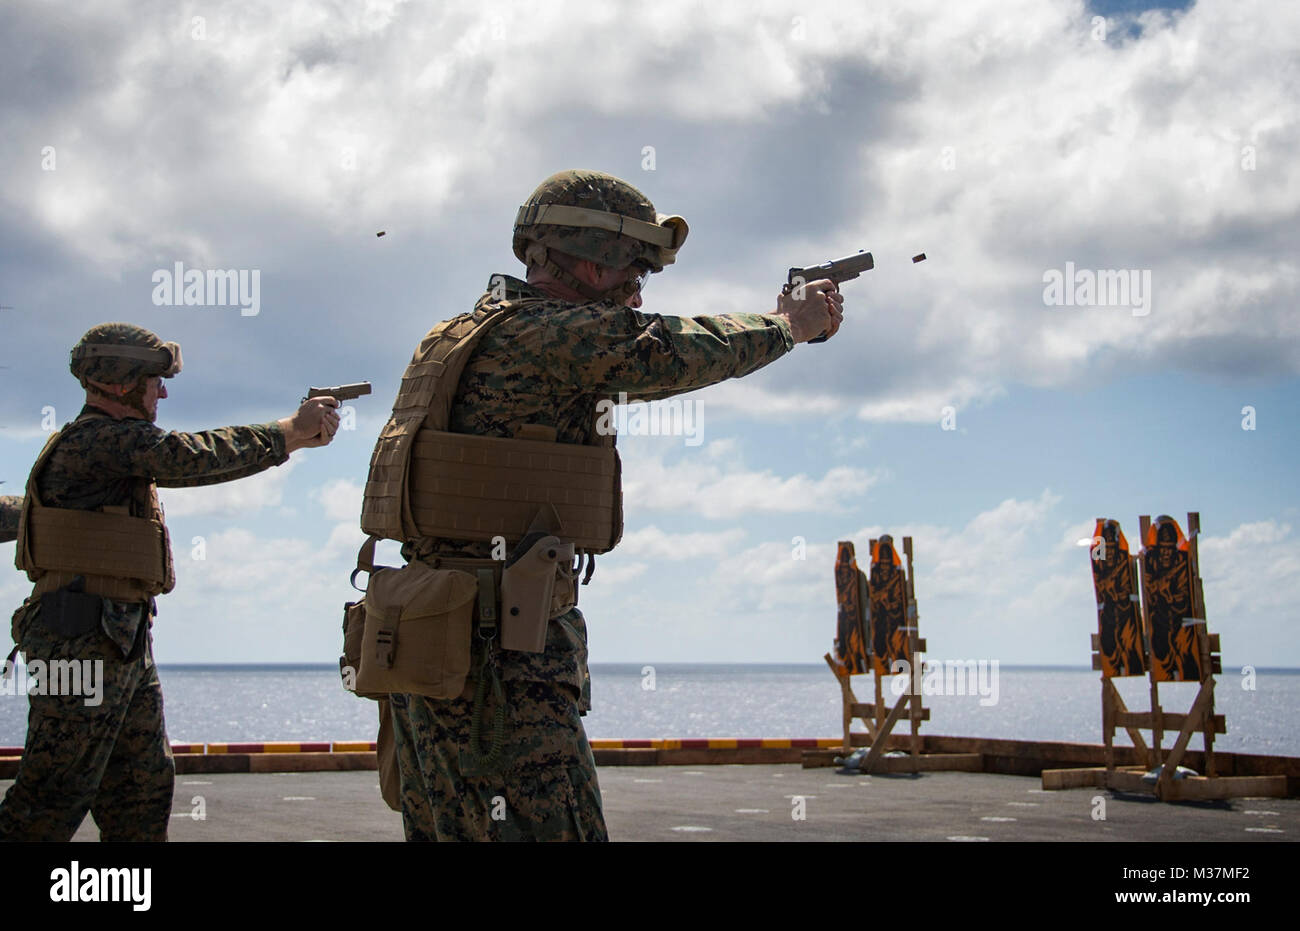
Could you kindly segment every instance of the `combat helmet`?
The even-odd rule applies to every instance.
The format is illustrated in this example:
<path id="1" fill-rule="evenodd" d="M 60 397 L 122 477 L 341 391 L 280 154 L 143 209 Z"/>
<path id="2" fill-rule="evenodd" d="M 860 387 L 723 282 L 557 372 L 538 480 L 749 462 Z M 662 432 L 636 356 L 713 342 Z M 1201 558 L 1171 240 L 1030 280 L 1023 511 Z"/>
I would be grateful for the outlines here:
<path id="1" fill-rule="evenodd" d="M 518 210 L 514 226 L 513 251 L 520 261 L 545 268 L 551 274 L 590 297 L 601 297 L 550 260 L 548 249 L 622 271 L 634 263 L 650 272 L 658 272 L 673 262 L 688 233 L 688 225 L 681 216 L 658 214 L 649 199 L 634 186 L 612 175 L 592 170 L 570 170 L 557 173 L 544 180 Z"/>
<path id="2" fill-rule="evenodd" d="M 103 323 L 88 330 L 72 350 L 70 356 L 70 370 L 85 388 L 89 382 L 117 385 L 129 385 L 143 378 L 155 376 L 172 377 L 182 370 L 181 346 L 174 342 L 165 342 L 149 330 L 128 323 Z"/>

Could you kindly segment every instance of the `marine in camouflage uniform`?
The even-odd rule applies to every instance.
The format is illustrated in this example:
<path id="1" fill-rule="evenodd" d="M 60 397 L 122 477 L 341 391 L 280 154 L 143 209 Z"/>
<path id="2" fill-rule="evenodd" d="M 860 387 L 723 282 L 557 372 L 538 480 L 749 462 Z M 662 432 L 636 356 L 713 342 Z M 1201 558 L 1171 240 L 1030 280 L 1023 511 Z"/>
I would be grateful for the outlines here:
<path id="1" fill-rule="evenodd" d="M 674 317 L 640 313 L 639 287 L 626 288 L 602 299 L 567 299 L 510 276 L 494 275 L 474 311 L 491 311 L 505 301 L 526 303 L 483 337 L 461 376 L 448 427 L 453 432 L 510 438 L 525 423 L 554 426 L 559 442 L 596 445 L 597 403 L 625 392 L 629 400 L 661 399 L 751 373 L 789 352 L 796 343 L 788 316 L 744 313 L 694 317 Z M 549 622 L 544 653 L 494 651 L 504 694 L 489 697 L 481 714 L 484 745 L 498 705 L 505 704 L 506 745 L 493 765 L 483 766 L 470 744 L 473 704 L 468 692 L 450 701 L 409 694 L 390 695 L 405 833 L 408 840 L 608 840 L 594 759 L 580 719 L 590 708 L 586 623 L 575 606 Z M 539 244 L 616 269 L 659 271 L 665 262 L 642 242 L 586 227 L 517 227 L 515 253 L 532 267 L 546 263 L 553 279 L 561 277 Z M 563 172 L 543 182 L 528 203 L 569 203 L 653 221 L 657 215 L 643 195 L 629 184 L 596 172 Z M 490 544 L 436 540 L 431 547 L 403 547 L 406 559 L 451 556 L 490 557 Z M 838 295 L 834 296 L 819 318 L 838 330 Z M 483 647 L 476 636 L 471 670 L 478 671 Z M 580 280 L 571 290 L 595 290 Z M 824 329 L 815 325 L 804 341 Z"/>
<path id="2" fill-rule="evenodd" d="M 14 614 L 12 633 L 27 662 L 65 660 L 102 662 L 102 701 L 91 706 L 83 695 L 30 695 L 27 738 L 16 781 L 0 804 L 0 840 L 67 841 L 90 811 L 104 841 L 166 841 L 173 793 L 174 765 L 164 725 L 162 692 L 152 656 L 153 601 L 124 602 L 103 598 L 99 627 L 77 636 L 61 636 L 42 622 L 41 600 L 33 595 Z M 88 388 L 87 403 L 75 420 L 65 428 L 33 482 L 44 507 L 91 511 L 124 506 L 133 517 L 149 517 L 155 487 L 191 487 L 235 480 L 283 463 L 292 449 L 323 442 L 302 440 L 314 413 L 260 425 L 227 427 L 195 433 L 165 432 L 152 423 L 157 408 L 147 383 L 157 378 L 151 391 L 164 398 L 159 367 L 109 355 L 78 361 L 74 351 L 72 370 Z M 103 324 L 90 330 L 78 345 L 163 347 L 153 333 L 125 324 Z"/>
<path id="3" fill-rule="evenodd" d="M 10 542 L 16 539 L 22 503 L 22 498 L 17 496 L 0 495 L 0 543 Z"/>

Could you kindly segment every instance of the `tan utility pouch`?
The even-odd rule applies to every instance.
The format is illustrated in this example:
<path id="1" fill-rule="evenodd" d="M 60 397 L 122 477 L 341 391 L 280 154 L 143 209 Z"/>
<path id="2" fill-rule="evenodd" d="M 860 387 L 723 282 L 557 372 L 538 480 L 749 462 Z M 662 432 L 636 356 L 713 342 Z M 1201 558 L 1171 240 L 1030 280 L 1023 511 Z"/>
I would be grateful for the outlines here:
<path id="1" fill-rule="evenodd" d="M 357 693 L 413 693 L 436 699 L 453 699 L 462 694 L 469 671 L 474 602 L 479 589 L 475 575 L 456 569 L 435 569 L 418 560 L 400 568 L 373 568 L 363 601 L 365 614 L 356 684 Z M 364 544 L 357 563 L 360 570 L 373 566 L 374 538 Z"/>
<path id="2" fill-rule="evenodd" d="M 359 690 L 357 684 L 360 665 L 366 613 L 364 599 L 358 601 L 345 603 L 343 628 L 344 636 L 343 652 L 339 660 L 341 676 L 344 688 L 355 693 L 358 697 L 381 701 L 387 698 L 387 692 L 370 692 Z"/>

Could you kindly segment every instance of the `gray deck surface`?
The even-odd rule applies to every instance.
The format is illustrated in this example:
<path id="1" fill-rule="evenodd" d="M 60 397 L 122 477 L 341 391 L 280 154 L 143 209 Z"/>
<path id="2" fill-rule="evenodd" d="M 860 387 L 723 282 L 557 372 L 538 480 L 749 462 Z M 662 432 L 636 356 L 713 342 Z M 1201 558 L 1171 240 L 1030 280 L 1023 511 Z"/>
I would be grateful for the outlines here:
<path id="1" fill-rule="evenodd" d="M 1087 841 L 1294 841 L 1300 838 L 1300 799 L 1238 799 L 1225 802 L 1166 804 L 1089 788 L 1044 793 L 1037 778 L 968 773 L 929 773 L 918 776 L 841 776 L 832 769 L 803 769 L 795 765 L 719 765 L 709 766 L 602 767 L 599 773 L 611 839 L 621 841 L 958 841 L 962 840 Z M 178 775 L 169 837 L 175 841 L 402 841 L 401 818 L 382 803 L 374 771 L 270 774 Z M 89 816 L 74 839 L 92 841 L 99 835 Z M 1095 797 L 1105 798 L 1105 820 L 1094 820 Z M 794 819 L 796 795 L 804 799 L 804 820 Z M 192 818 L 201 797 L 205 819 Z M 0 780 L 0 793 L 12 783 Z"/>

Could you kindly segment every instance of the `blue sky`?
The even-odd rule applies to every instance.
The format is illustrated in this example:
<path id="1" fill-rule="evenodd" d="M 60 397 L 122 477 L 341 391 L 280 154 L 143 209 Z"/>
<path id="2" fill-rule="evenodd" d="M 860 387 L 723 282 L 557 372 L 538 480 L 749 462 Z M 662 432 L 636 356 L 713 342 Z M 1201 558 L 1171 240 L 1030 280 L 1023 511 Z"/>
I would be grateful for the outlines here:
<path id="1" fill-rule="evenodd" d="M 687 396 L 704 415 L 702 445 L 674 436 L 623 436 L 627 532 L 582 593 L 594 662 L 817 662 L 834 635 L 833 544 L 886 532 L 915 536 L 918 603 L 931 657 L 1086 665 L 1095 618 L 1086 551 L 1075 544 L 1101 515 L 1118 518 L 1135 542 L 1139 514 L 1200 512 L 1209 628 L 1222 633 L 1225 665 L 1300 666 L 1300 644 L 1290 631 L 1300 593 L 1296 475 L 1300 344 L 1296 312 L 1300 180 L 1293 42 L 1300 12 L 1293 3 L 1106 4 L 1040 0 L 952 3 L 661 5 L 572 16 L 559 8 L 373 2 L 348 9 L 307 1 L 284 5 L 127 3 L 54 15 L 44 3 L 9 3 L 0 18 L 0 78 L 9 89 L 0 154 L 0 348 L 0 489 L 18 490 L 42 441 L 46 406 L 62 424 L 81 406 L 65 355 L 84 329 L 108 319 L 132 320 L 183 344 L 186 364 L 159 416 L 170 430 L 267 421 L 289 414 L 308 385 L 371 379 L 376 393 L 355 403 L 356 428 L 260 477 L 215 488 L 163 492 L 179 563 L 179 587 L 162 602 L 155 647 L 161 662 L 331 662 L 336 655 L 366 463 L 414 344 L 433 323 L 469 308 L 492 272 L 520 273 L 509 247 L 514 210 L 543 177 L 564 167 L 596 167 L 625 177 L 693 228 L 677 263 L 647 286 L 646 311 L 681 315 L 770 310 L 788 267 L 870 248 L 878 267 L 845 287 L 847 326 L 827 345 L 802 347 L 753 376 Z M 154 306 L 151 275 L 175 264 L 260 271 L 260 309 Z M 1072 268 L 1150 272 L 1150 307 L 1045 305 L 1044 275 Z M 0 569 L 0 598 L 17 605 L 28 583 Z"/>

